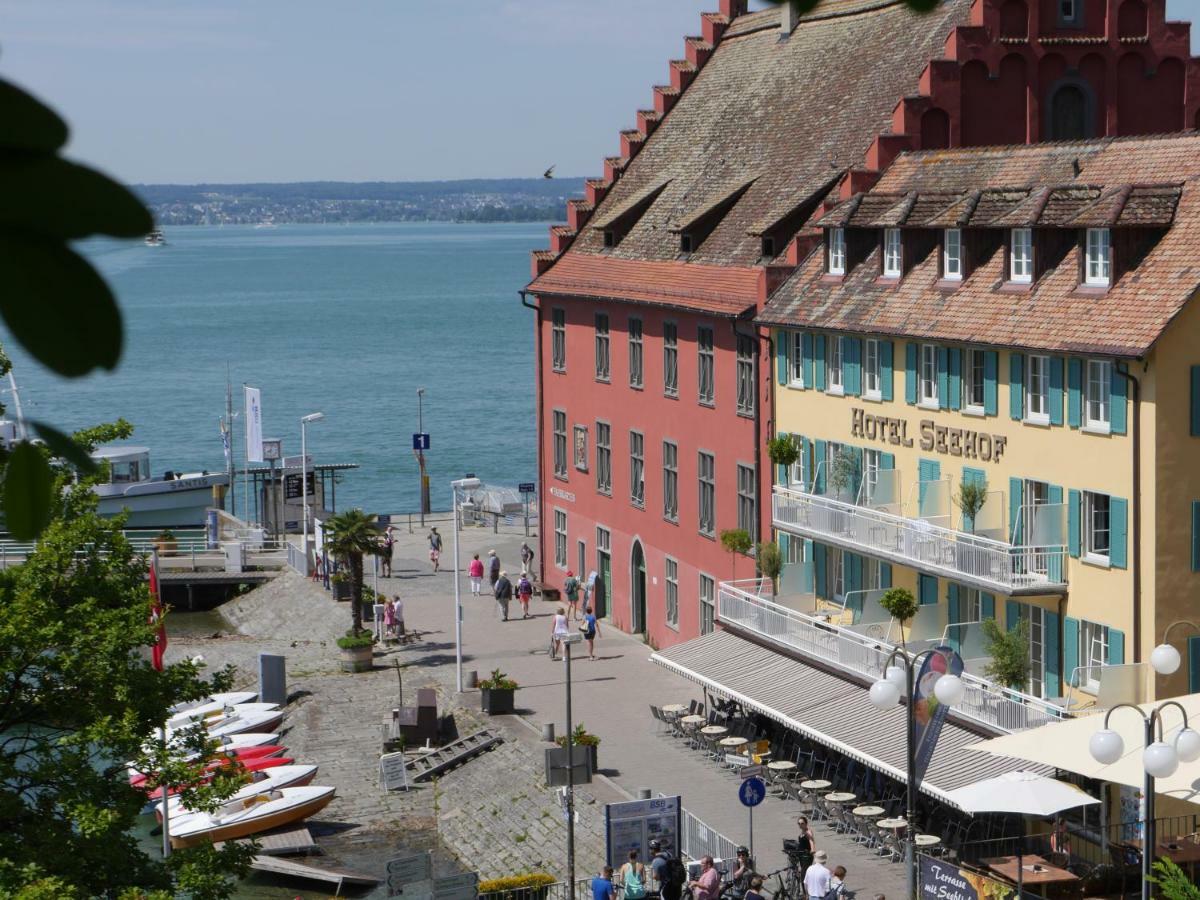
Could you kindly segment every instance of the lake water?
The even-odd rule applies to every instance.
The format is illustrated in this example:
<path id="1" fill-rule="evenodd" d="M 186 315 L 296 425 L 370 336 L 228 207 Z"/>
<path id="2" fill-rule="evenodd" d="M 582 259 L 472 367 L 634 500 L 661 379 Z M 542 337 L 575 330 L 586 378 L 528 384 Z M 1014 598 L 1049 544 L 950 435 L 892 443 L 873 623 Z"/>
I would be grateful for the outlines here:
<path id="1" fill-rule="evenodd" d="M 372 512 L 398 513 L 417 509 L 418 477 L 410 436 L 417 431 L 417 388 L 424 387 L 424 427 L 433 442 L 427 457 L 434 508 L 449 508 L 448 482 L 470 471 L 488 482 L 511 485 L 534 480 L 536 442 L 532 311 L 522 307 L 517 291 L 529 281 L 529 249 L 545 245 L 545 224 L 394 223 L 377 225 L 182 227 L 167 230 L 167 246 L 152 248 L 136 242 L 91 241 L 83 247 L 114 288 L 125 318 L 126 347 L 118 370 L 77 380 L 60 379 L 32 362 L 5 336 L 27 416 L 72 429 L 124 417 L 136 425 L 134 442 L 150 446 L 153 470 L 225 469 L 217 418 L 224 413 L 227 372 L 234 386 L 234 411 L 242 409 L 242 383 L 262 388 L 264 436 L 282 438 L 286 455 L 300 454 L 300 416 L 322 410 L 327 418 L 308 427 L 309 451 L 317 462 L 358 462 L 337 485 L 338 507 L 361 506 Z M 241 417 L 235 421 L 237 462 L 245 458 Z"/>

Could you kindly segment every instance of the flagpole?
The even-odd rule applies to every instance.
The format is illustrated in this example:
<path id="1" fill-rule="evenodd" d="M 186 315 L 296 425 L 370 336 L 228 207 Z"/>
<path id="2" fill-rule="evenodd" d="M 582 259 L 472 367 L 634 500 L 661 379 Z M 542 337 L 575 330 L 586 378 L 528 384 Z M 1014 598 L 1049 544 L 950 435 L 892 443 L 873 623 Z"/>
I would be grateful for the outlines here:
<path id="1" fill-rule="evenodd" d="M 162 793 L 161 802 L 163 857 L 167 858 L 171 855 L 168 788 L 165 782 L 159 786 Z M 165 725 L 160 731 L 165 764 L 167 745 Z"/>
<path id="2" fill-rule="evenodd" d="M 151 619 L 158 625 L 151 657 L 153 669 L 161 672 L 163 668 L 163 657 L 166 647 L 166 635 L 157 569 L 157 551 L 152 549 L 150 559 L 149 584 L 151 599 Z M 165 780 L 160 782 L 163 850 L 164 859 L 171 855 L 169 817 L 169 790 Z M 166 722 L 159 729 L 164 768 L 168 749 Z"/>

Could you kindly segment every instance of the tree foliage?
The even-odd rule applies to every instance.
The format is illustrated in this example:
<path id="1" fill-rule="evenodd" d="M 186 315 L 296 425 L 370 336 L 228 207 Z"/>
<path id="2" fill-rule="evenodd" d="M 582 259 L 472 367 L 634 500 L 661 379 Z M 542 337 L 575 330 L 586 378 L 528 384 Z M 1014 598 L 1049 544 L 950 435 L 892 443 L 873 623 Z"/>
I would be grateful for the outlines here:
<path id="1" fill-rule="evenodd" d="M 985 651 L 990 658 L 985 668 L 985 673 L 990 679 L 1014 689 L 1023 688 L 1028 679 L 1030 668 L 1029 651 L 1030 643 L 1030 625 L 1027 619 L 1020 620 L 1014 628 L 1005 632 L 994 618 L 984 619 L 981 625 L 985 641 Z"/>
<path id="2" fill-rule="evenodd" d="M 880 606 L 892 616 L 900 624 L 902 644 L 906 649 L 905 624 L 915 616 L 919 609 L 919 604 L 911 592 L 905 588 L 894 587 L 887 590 L 880 599 Z"/>
<path id="3" fill-rule="evenodd" d="M 778 544 L 774 542 L 761 542 L 757 545 L 756 554 L 759 569 L 763 575 L 771 579 L 773 586 L 777 586 L 777 580 L 782 571 L 784 563 L 782 553 Z"/>
<path id="4" fill-rule="evenodd" d="M 1152 866 L 1154 873 L 1148 880 L 1159 887 L 1165 900 L 1200 900 L 1200 887 L 1188 876 L 1186 872 L 1170 859 L 1163 858 L 1155 861 Z"/>
<path id="5" fill-rule="evenodd" d="M 326 541 L 324 546 L 327 551 L 345 563 L 349 570 L 351 590 L 352 625 L 350 636 L 358 636 L 363 630 L 362 604 L 364 572 L 364 557 L 368 555 L 382 555 L 383 551 L 375 518 L 367 514 L 361 508 L 353 508 L 329 517 L 325 522 Z"/>
<path id="6" fill-rule="evenodd" d="M 964 522 L 968 524 L 971 532 L 974 533 L 975 521 L 977 515 L 987 501 L 988 487 L 986 480 L 979 482 L 962 480 L 954 500 L 962 513 Z"/>
<path id="7" fill-rule="evenodd" d="M 778 435 L 768 441 L 768 456 L 775 465 L 784 466 L 789 468 L 793 466 L 799 457 L 800 451 L 791 435 Z"/>

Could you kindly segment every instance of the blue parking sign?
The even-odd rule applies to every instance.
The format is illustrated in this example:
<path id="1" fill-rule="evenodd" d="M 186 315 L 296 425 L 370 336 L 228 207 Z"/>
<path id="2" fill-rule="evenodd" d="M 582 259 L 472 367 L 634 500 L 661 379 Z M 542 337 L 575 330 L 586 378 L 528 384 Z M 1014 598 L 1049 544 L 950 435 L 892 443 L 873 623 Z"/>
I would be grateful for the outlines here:
<path id="1" fill-rule="evenodd" d="M 751 807 L 758 806 L 766 797 L 766 785 L 762 778 L 752 777 L 741 782 L 738 791 L 739 799 L 744 806 Z"/>

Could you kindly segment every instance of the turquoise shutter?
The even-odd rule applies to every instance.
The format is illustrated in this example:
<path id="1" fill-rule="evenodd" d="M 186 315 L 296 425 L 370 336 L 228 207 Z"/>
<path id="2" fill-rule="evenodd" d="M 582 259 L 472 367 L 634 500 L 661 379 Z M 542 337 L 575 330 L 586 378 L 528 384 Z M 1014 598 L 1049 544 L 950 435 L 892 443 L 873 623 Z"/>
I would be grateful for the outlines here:
<path id="1" fill-rule="evenodd" d="M 880 453 L 880 470 L 895 470 L 895 456 L 891 453 Z"/>
<path id="2" fill-rule="evenodd" d="M 939 408 L 944 409 L 949 408 L 949 392 L 948 351 L 946 347 L 940 345 L 936 350 L 936 358 Z"/>
<path id="3" fill-rule="evenodd" d="M 1110 530 L 1110 562 L 1113 567 L 1127 569 L 1127 502 L 1124 498 L 1110 497 L 1109 504 Z"/>
<path id="4" fill-rule="evenodd" d="M 986 485 L 987 481 L 986 472 L 982 471 L 984 470 L 963 466 L 961 480 L 963 484 L 971 484 Z M 974 524 L 973 520 L 967 517 L 965 513 L 963 515 L 963 530 L 968 532 L 973 531 Z"/>
<path id="5" fill-rule="evenodd" d="M 1191 518 L 1192 535 L 1191 544 L 1191 569 L 1194 573 L 1200 571 L 1200 501 L 1193 500 L 1191 506 L 1192 513 Z"/>
<path id="6" fill-rule="evenodd" d="M 1050 409 L 1050 425 L 1061 426 L 1063 422 L 1063 359 L 1053 355 L 1050 359 L 1049 397 Z"/>
<path id="7" fill-rule="evenodd" d="M 813 553 L 815 592 L 818 597 L 829 599 L 826 580 L 826 548 L 824 544 L 813 543 Z"/>
<path id="8" fill-rule="evenodd" d="M 1068 424 L 1071 428 L 1080 428 L 1082 421 L 1082 360 L 1073 358 L 1068 360 L 1067 378 L 1068 384 L 1067 416 Z"/>
<path id="9" fill-rule="evenodd" d="M 1063 674 L 1071 686 L 1078 686 L 1076 671 L 1078 664 L 1078 638 L 1079 625 L 1078 620 L 1068 616 L 1063 621 L 1064 638 L 1063 643 Z"/>
<path id="10" fill-rule="evenodd" d="M 906 343 L 906 382 L 905 389 L 906 403 L 910 405 L 916 405 L 918 395 L 917 368 L 918 346 L 913 343 Z"/>
<path id="11" fill-rule="evenodd" d="M 959 348 L 950 348 L 948 352 L 949 374 L 949 409 L 958 410 L 962 407 L 962 391 L 961 384 L 963 351 Z"/>
<path id="12" fill-rule="evenodd" d="M 813 344 L 813 336 L 809 333 L 804 333 L 801 338 L 802 354 L 803 379 L 805 388 L 810 388 L 814 387 Z"/>
<path id="13" fill-rule="evenodd" d="M 936 605 L 938 601 L 938 580 L 935 576 L 924 574 L 919 575 L 919 601 L 920 605 Z"/>
<path id="14" fill-rule="evenodd" d="M 1023 482 L 1017 478 L 1010 478 L 1009 508 L 1010 543 L 1014 545 L 1021 545 L 1019 514 L 1022 502 Z"/>
<path id="15" fill-rule="evenodd" d="M 1064 581 L 1063 574 L 1063 557 L 1057 553 L 1051 552 L 1048 559 L 1047 573 L 1050 580 L 1055 583 L 1060 583 Z M 1048 485 L 1048 501 L 1050 505 L 1062 504 L 1063 491 L 1061 487 L 1056 485 Z"/>
<path id="16" fill-rule="evenodd" d="M 804 540 L 804 560 L 802 572 L 802 580 L 803 590 L 808 593 L 812 593 L 814 589 L 814 543 L 810 540 Z"/>
<path id="17" fill-rule="evenodd" d="M 891 402 L 893 398 L 893 342 L 880 340 L 878 344 L 880 360 L 881 399 L 886 402 Z"/>
<path id="18" fill-rule="evenodd" d="M 825 357 L 826 337 L 822 335 L 813 335 L 813 387 L 818 390 L 824 390 L 826 385 Z"/>
<path id="19" fill-rule="evenodd" d="M 892 567 L 890 563 L 879 563 L 879 575 L 880 589 L 886 590 L 892 588 Z"/>
<path id="20" fill-rule="evenodd" d="M 1010 600 L 1006 600 L 1005 609 L 1006 618 L 1005 625 L 1005 629 L 1009 631 L 1015 630 L 1019 621 L 1019 605 L 1016 601 Z"/>
<path id="21" fill-rule="evenodd" d="M 861 393 L 862 375 L 862 340 L 858 338 L 844 338 L 844 348 L 846 356 L 845 373 L 845 394 L 858 397 Z"/>
<path id="22" fill-rule="evenodd" d="M 989 593 L 981 593 L 981 615 L 984 620 L 995 619 L 995 596 Z"/>
<path id="23" fill-rule="evenodd" d="M 997 415 L 998 409 L 997 393 L 998 367 L 998 354 L 994 351 L 986 351 L 984 355 L 984 406 L 986 415 Z"/>
<path id="24" fill-rule="evenodd" d="M 927 489 L 927 483 L 936 481 L 940 479 L 940 464 L 937 460 L 919 459 L 919 515 L 925 515 L 925 501 Z"/>
<path id="25" fill-rule="evenodd" d="M 785 385 L 788 381 L 788 349 L 787 345 L 790 337 L 789 333 L 783 330 L 775 331 L 776 349 L 777 381 L 779 385 Z"/>
<path id="26" fill-rule="evenodd" d="M 1081 492 L 1071 488 L 1068 492 L 1068 550 L 1071 558 L 1079 558 L 1081 551 Z"/>
<path id="27" fill-rule="evenodd" d="M 1189 693 L 1200 692 L 1200 636 L 1190 636 L 1187 643 L 1187 656 L 1189 676 Z"/>
<path id="28" fill-rule="evenodd" d="M 1125 636 L 1123 632 L 1117 629 L 1110 627 L 1108 631 L 1109 644 L 1108 645 L 1108 663 L 1111 665 L 1123 665 L 1125 660 L 1124 647 Z"/>
<path id="29" fill-rule="evenodd" d="M 847 553 L 845 557 L 847 572 L 847 592 L 860 592 L 863 588 L 863 559 L 859 554 Z M 854 593 L 851 597 L 848 605 L 857 613 L 861 613 L 863 609 L 863 593 Z"/>
<path id="30" fill-rule="evenodd" d="M 814 483 L 812 493 L 819 494 L 824 494 L 828 467 L 826 463 L 827 444 L 825 440 L 817 439 L 815 443 L 815 450 L 812 463 L 813 469 L 813 479 Z"/>
<path id="31" fill-rule="evenodd" d="M 948 604 L 948 623 L 953 625 L 962 622 L 961 618 L 959 598 L 959 585 L 954 582 L 948 582 L 947 594 Z"/>
<path id="32" fill-rule="evenodd" d="M 785 486 L 789 483 L 788 471 L 788 467 L 782 464 L 776 465 L 776 483 Z M 790 436 L 785 432 L 777 432 L 776 437 L 779 439 L 787 438 Z"/>
<path id="33" fill-rule="evenodd" d="M 776 534 L 776 542 L 778 545 L 783 559 L 786 564 L 789 553 L 791 537 L 787 532 L 778 531 Z"/>
<path id="34" fill-rule="evenodd" d="M 1024 355 L 1016 352 L 1010 354 L 1010 372 L 1009 387 L 1010 417 L 1015 420 L 1023 419 L 1024 405 L 1023 385 L 1024 363 Z"/>
<path id="35" fill-rule="evenodd" d="M 1056 612 L 1044 611 L 1044 679 L 1048 693 L 1056 695 L 1060 693 L 1060 666 L 1059 617 Z"/>
<path id="36" fill-rule="evenodd" d="M 1125 434 L 1127 429 L 1126 390 L 1126 380 L 1118 371 L 1115 364 L 1111 368 L 1110 388 L 1110 416 L 1111 434 Z"/>

